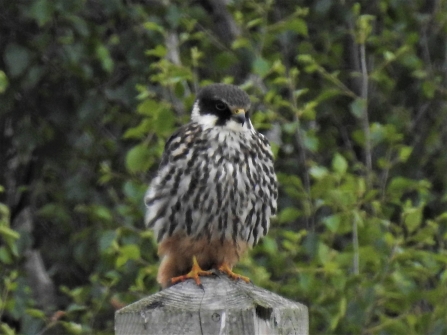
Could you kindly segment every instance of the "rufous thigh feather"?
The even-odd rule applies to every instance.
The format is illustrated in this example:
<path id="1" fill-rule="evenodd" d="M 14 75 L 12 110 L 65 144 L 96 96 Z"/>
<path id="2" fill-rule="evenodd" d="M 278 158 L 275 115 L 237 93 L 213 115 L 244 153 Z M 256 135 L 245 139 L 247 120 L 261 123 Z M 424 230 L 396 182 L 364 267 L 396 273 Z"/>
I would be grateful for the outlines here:
<path id="1" fill-rule="evenodd" d="M 222 241 L 220 239 L 210 240 L 207 237 L 193 238 L 183 233 L 178 233 L 164 239 L 159 245 L 158 252 L 162 260 L 157 276 L 157 280 L 163 288 L 168 287 L 170 283 L 170 279 L 174 277 L 186 274 L 191 269 L 193 256 L 196 256 L 199 265 L 203 270 L 207 270 L 218 267 L 223 264 L 226 263 L 231 269 L 248 247 L 247 241 L 236 240 L 236 246 L 234 242 L 226 240 Z"/>

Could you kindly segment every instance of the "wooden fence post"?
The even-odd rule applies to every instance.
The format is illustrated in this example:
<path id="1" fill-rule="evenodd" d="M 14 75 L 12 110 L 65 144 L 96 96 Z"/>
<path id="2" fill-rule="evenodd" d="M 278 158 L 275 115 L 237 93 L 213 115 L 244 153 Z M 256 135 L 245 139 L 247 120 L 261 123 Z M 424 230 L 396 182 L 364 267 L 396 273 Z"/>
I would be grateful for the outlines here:
<path id="1" fill-rule="evenodd" d="M 224 275 L 212 277 L 201 277 L 203 288 L 198 287 L 193 280 L 188 280 L 140 300 L 117 311 L 115 315 L 115 335 L 155 335 L 167 334 L 196 335 L 200 334 L 213 335 L 272 335 L 276 334 L 293 335 L 308 335 L 308 311 L 306 306 L 289 300 L 273 293 L 242 281 L 233 281 Z"/>

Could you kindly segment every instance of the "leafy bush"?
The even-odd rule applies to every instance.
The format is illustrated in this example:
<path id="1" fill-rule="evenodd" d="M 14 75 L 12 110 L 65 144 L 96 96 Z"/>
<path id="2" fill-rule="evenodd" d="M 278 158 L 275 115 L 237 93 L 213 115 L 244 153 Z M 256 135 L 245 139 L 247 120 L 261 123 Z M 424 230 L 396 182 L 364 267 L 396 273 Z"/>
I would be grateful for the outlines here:
<path id="1" fill-rule="evenodd" d="M 210 82 L 238 83 L 253 97 L 255 126 L 271 138 L 280 185 L 279 213 L 268 236 L 237 267 L 257 284 L 310 306 L 311 334 L 445 334 L 447 329 L 446 176 L 445 36 L 445 4 L 440 2 L 396 1 L 386 0 L 356 3 L 321 0 L 296 3 L 284 1 L 234 1 L 225 6 L 220 1 L 91 1 L 35 0 L 28 2 L 1 2 L 0 80 L 1 164 L 0 184 L 5 187 L 0 208 L 0 261 L 1 265 L 0 328 L 5 334 L 113 334 L 113 310 L 159 290 L 155 280 L 157 268 L 156 246 L 151 232 L 143 229 L 143 194 L 156 169 L 166 140 L 178 125 L 187 122 L 197 88 Z M 55 299 L 48 305 L 37 295 L 26 265 L 31 251 L 41 254 Z"/>

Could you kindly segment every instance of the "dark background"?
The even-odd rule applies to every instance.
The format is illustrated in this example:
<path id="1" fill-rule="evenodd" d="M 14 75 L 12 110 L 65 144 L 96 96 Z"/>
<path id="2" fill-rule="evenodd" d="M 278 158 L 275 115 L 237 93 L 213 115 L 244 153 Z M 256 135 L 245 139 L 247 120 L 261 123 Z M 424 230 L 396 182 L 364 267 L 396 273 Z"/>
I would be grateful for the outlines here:
<path id="1" fill-rule="evenodd" d="M 179 125 L 187 122 L 197 88 L 211 82 L 230 82 L 240 85 L 254 99 L 253 123 L 272 141 L 280 184 L 279 214 L 268 236 L 237 266 L 237 271 L 250 277 L 254 283 L 309 306 L 312 334 L 447 334 L 447 192 L 447 109 L 446 105 L 447 61 L 447 5 L 445 1 L 389 0 L 365 1 L 243 1 L 205 0 L 199 1 L 63 0 L 0 0 L 0 223 L 0 334 L 113 334 L 113 314 L 116 309 L 157 291 L 156 275 L 158 259 L 152 233 L 143 228 L 143 194 L 158 165 L 165 141 Z"/>

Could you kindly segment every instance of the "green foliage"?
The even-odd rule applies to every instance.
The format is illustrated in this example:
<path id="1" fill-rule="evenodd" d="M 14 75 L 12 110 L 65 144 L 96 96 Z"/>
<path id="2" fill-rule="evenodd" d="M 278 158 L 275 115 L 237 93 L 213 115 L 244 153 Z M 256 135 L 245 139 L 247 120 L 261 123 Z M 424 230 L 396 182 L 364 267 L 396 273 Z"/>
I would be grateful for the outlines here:
<path id="1" fill-rule="evenodd" d="M 237 267 L 255 283 L 310 306 L 310 334 L 443 334 L 447 332 L 447 284 L 446 137 L 445 21 L 446 6 L 443 2 L 388 1 L 350 3 L 321 0 L 307 3 L 307 9 L 285 1 L 235 1 L 228 3 L 228 17 L 237 29 L 219 28 L 215 14 L 201 2 L 181 1 L 158 2 L 34 0 L 25 6 L 8 1 L 1 4 L 3 38 L 0 44 L 0 82 L 2 139 L 0 184 L 7 185 L 0 206 L 0 332 L 7 334 L 113 334 L 113 310 L 158 290 L 155 279 L 158 259 L 152 233 L 143 227 L 143 194 L 159 163 L 166 140 L 179 125 L 187 122 L 197 88 L 210 82 L 238 83 L 252 96 L 255 113 L 251 116 L 255 125 L 271 139 L 280 183 L 279 212 L 268 236 Z M 39 250 L 56 288 L 57 306 L 41 306 L 35 297 L 23 264 L 31 247 Z M 34 227 L 27 231 L 14 222 L 25 204 L 32 208 Z"/>
<path id="2" fill-rule="evenodd" d="M 22 289 L 18 273 L 18 269 L 16 269 L 14 265 L 17 261 L 19 254 L 17 242 L 21 235 L 10 227 L 10 213 L 8 208 L 4 203 L 0 203 L 0 279 L 0 320 L 2 320 L 3 315 L 6 313 L 14 315 L 16 318 L 20 318 L 26 307 L 27 306 L 20 306 L 21 301 L 16 302 L 16 298 L 20 296 L 22 292 L 20 292 Z M 0 330 L 4 333 L 10 335 L 16 334 L 14 329 L 9 326 L 6 322 L 0 321 Z M 5 192 L 4 188 L 0 185 L 0 193 Z"/>
<path id="3" fill-rule="evenodd" d="M 6 89 L 8 85 L 8 79 L 5 73 L 3 73 L 5 72 L 0 70 L 0 94 L 4 92 Z"/>

